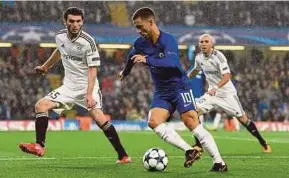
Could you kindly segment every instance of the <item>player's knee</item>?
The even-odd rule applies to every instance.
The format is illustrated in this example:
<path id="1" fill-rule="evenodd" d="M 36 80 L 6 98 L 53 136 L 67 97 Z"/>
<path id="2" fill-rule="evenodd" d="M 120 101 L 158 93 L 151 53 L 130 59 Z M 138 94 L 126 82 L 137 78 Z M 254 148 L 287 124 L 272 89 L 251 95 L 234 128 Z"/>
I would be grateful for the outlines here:
<path id="1" fill-rule="evenodd" d="M 248 119 L 246 115 L 242 115 L 244 116 L 238 117 L 237 118 L 241 124 L 246 125 L 248 121 Z"/>
<path id="2" fill-rule="evenodd" d="M 41 112 L 44 110 L 44 106 L 41 101 L 40 101 L 36 103 L 35 106 L 35 111 L 36 113 Z"/>
<path id="3" fill-rule="evenodd" d="M 152 117 L 150 117 L 148 121 L 148 126 L 152 129 L 156 128 L 160 123 L 158 122 L 156 118 Z"/>
<path id="4" fill-rule="evenodd" d="M 92 108 L 89 112 L 89 114 L 99 127 L 104 126 L 102 125 L 109 121 L 108 117 L 105 116 L 102 110 L 101 110 L 97 108 L 93 109 Z"/>
<path id="5" fill-rule="evenodd" d="M 189 111 L 187 112 L 182 114 L 182 120 L 183 122 L 186 126 L 188 128 L 191 130 L 192 130 L 197 127 L 197 126 L 199 123 L 198 115 L 196 111 Z"/>

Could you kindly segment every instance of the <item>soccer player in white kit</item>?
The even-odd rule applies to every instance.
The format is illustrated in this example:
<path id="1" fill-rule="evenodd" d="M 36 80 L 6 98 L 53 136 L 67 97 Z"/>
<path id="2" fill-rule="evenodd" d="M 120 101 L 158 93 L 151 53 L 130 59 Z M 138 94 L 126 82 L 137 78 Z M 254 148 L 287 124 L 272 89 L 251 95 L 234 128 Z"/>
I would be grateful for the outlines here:
<path id="1" fill-rule="evenodd" d="M 197 103 L 198 113 L 200 115 L 204 113 L 208 112 L 214 108 L 214 107 L 218 107 L 225 111 L 228 115 L 234 116 L 242 123 L 253 136 L 257 138 L 263 149 L 263 152 L 270 153 L 271 149 L 270 145 L 263 139 L 255 125 L 254 122 L 249 119 L 248 118 L 244 111 L 237 95 L 237 92 L 230 78 L 231 76 L 229 66 L 228 66 L 226 57 L 219 51 L 213 48 L 213 38 L 208 34 L 202 34 L 199 39 L 199 46 L 201 49 L 201 53 L 198 54 L 195 59 L 195 65 L 193 69 L 188 72 L 188 77 L 191 78 L 198 74 L 201 69 L 204 73 L 209 86 L 208 92 L 203 95 Z M 195 144 L 201 149 L 201 144 Z"/>
<path id="2" fill-rule="evenodd" d="M 82 30 L 83 20 L 84 16 L 81 9 L 74 7 L 69 7 L 64 13 L 64 20 L 66 27 L 66 29 L 58 31 L 55 38 L 57 47 L 48 60 L 42 65 L 35 68 L 36 72 L 44 75 L 57 62 L 61 59 L 64 67 L 65 73 L 63 81 L 63 85 L 53 91 L 37 102 L 35 106 L 36 116 L 35 128 L 36 130 L 36 143 L 21 143 L 19 146 L 22 151 L 31 154 L 39 156 L 44 156 L 45 150 L 45 140 L 48 123 L 48 113 L 51 109 L 60 114 L 64 110 L 71 109 L 75 104 L 87 109 L 90 115 L 102 130 L 118 154 L 118 158 L 117 163 L 129 163 L 131 160 L 121 143 L 117 133 L 114 127 L 111 123 L 105 116 L 102 110 L 102 97 L 97 77 L 97 67 L 100 66 L 100 57 L 94 39 Z"/>

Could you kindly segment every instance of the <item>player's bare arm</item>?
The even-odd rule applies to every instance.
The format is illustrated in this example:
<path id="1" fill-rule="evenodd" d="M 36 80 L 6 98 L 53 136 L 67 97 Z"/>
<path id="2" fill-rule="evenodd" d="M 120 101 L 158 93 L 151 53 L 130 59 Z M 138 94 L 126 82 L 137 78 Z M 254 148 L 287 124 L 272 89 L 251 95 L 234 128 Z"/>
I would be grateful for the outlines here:
<path id="1" fill-rule="evenodd" d="M 96 105 L 96 101 L 93 98 L 93 90 L 95 83 L 95 79 L 97 75 L 97 67 L 95 66 L 91 67 L 89 67 L 88 70 L 88 85 L 86 97 L 85 100 L 86 98 L 87 106 L 88 108 L 92 108 Z"/>
<path id="2" fill-rule="evenodd" d="M 46 74 L 51 67 L 60 60 L 61 60 L 61 55 L 58 49 L 55 49 L 51 56 L 49 58 L 43 65 L 39 66 L 38 66 L 33 70 L 35 70 L 37 74 L 42 74 L 42 75 Z"/>
<path id="3" fill-rule="evenodd" d="M 231 76 L 231 74 L 229 73 L 225 73 L 227 74 L 223 74 L 222 77 L 221 81 L 216 85 L 209 91 L 206 93 L 212 96 L 214 96 L 216 94 L 217 90 L 223 86 L 230 80 Z"/>
<path id="4" fill-rule="evenodd" d="M 194 69 L 188 72 L 187 76 L 190 78 L 194 78 L 200 71 L 200 70 L 194 68 Z"/>

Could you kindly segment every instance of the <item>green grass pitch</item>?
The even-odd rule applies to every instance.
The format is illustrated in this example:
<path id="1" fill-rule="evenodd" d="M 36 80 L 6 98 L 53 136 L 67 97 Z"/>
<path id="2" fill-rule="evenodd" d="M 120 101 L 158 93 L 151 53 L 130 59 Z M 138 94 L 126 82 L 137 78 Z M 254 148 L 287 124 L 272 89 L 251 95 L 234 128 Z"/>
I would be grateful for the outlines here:
<path id="1" fill-rule="evenodd" d="M 34 140 L 35 132 L 0 132 L 0 177 L 31 178 L 35 177 L 48 178 L 60 178 L 64 177 L 73 178 L 79 177 L 84 178 L 142 178 L 149 177 L 166 178 L 170 177 L 174 178 L 179 177 L 204 177 L 208 178 L 221 177 L 238 177 L 271 178 L 273 177 L 278 178 L 289 177 L 289 133 L 284 132 L 274 133 L 262 133 L 271 145 L 273 150 L 272 154 L 265 154 L 261 152 L 261 148 L 255 139 L 247 132 L 228 132 L 220 131 L 212 133 L 219 147 L 221 153 L 229 168 L 229 172 L 225 173 L 211 173 L 207 171 L 212 165 L 212 161 L 207 153 L 203 154 L 202 158 L 189 168 L 183 168 L 184 156 L 183 152 L 167 144 L 159 138 L 151 131 L 119 132 L 121 139 L 126 149 L 134 161 L 130 164 L 124 165 L 115 165 L 116 153 L 104 136 L 102 132 L 92 132 L 69 131 L 65 132 L 49 132 L 47 136 L 47 151 L 44 157 L 40 158 L 22 153 L 18 148 L 18 143 L 22 141 L 27 142 Z M 142 165 L 142 157 L 146 150 L 152 147 L 159 147 L 165 150 L 168 155 L 169 163 L 167 169 L 163 172 L 149 172 L 144 169 Z M 193 144 L 193 140 L 189 132 L 180 132 L 184 139 Z"/>

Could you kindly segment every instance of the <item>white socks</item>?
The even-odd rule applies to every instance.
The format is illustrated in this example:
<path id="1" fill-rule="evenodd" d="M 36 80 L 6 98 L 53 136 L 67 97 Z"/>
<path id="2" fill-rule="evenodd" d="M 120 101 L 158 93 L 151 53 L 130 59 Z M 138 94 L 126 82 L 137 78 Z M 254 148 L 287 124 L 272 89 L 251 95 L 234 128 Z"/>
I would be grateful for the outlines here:
<path id="1" fill-rule="evenodd" d="M 240 123 L 236 117 L 233 117 L 233 122 L 235 126 L 236 131 L 240 131 Z"/>
<path id="2" fill-rule="evenodd" d="M 155 133 L 157 133 L 162 139 L 168 143 L 185 151 L 192 149 L 193 149 L 192 146 L 191 146 L 181 138 L 179 134 L 173 129 L 169 127 L 164 123 L 161 124 L 155 128 L 154 129 Z"/>
<path id="3" fill-rule="evenodd" d="M 201 126 L 202 124 L 203 126 L 204 119 L 204 115 L 200 115 L 199 118 Z"/>
<path id="4" fill-rule="evenodd" d="M 221 114 L 217 112 L 214 118 L 213 127 L 214 129 L 218 129 L 218 126 L 221 120 L 222 115 Z"/>
<path id="5" fill-rule="evenodd" d="M 212 136 L 207 130 L 206 131 L 200 123 L 192 132 L 194 136 L 196 136 L 202 145 L 204 149 L 208 152 L 210 156 L 212 156 L 214 164 L 215 163 L 220 163 L 224 164 L 224 162 L 221 157 L 218 149 L 213 137 Z M 168 143 L 172 145 L 185 151 L 192 149 L 192 146 L 191 146 L 185 141 L 180 136 L 175 130 L 169 127 L 164 123 L 162 123 L 154 129 L 155 133 Z"/>
<path id="6" fill-rule="evenodd" d="M 202 145 L 204 149 L 208 152 L 210 156 L 212 156 L 214 164 L 215 163 L 220 163 L 224 164 L 224 162 L 221 157 L 217 146 L 214 139 L 210 133 L 205 129 L 204 129 L 202 125 L 199 124 L 192 132 L 194 136 L 196 136 Z"/>

